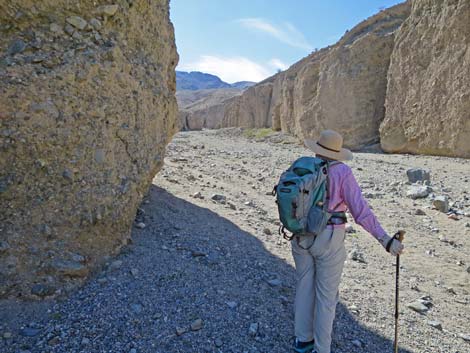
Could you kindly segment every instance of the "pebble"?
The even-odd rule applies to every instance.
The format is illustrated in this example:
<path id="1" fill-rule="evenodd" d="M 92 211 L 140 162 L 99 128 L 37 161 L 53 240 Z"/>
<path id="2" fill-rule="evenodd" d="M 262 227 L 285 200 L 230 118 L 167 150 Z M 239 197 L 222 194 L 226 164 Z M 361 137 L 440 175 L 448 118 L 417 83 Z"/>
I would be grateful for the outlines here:
<path id="1" fill-rule="evenodd" d="M 272 235 L 272 233 L 270 229 L 268 228 L 264 228 L 263 231 L 264 234 L 267 235 Z"/>
<path id="2" fill-rule="evenodd" d="M 6 339 L 8 339 L 12 337 L 12 333 L 10 332 L 6 332 L 3 334 L 3 338 Z"/>
<path id="3" fill-rule="evenodd" d="M 8 47 L 7 54 L 12 56 L 19 53 L 23 52 L 26 48 L 26 44 L 23 40 L 19 39 L 11 42 L 10 46 Z"/>
<path id="4" fill-rule="evenodd" d="M 116 260 L 112 262 L 109 267 L 112 270 L 118 269 L 122 266 L 123 262 L 120 260 Z"/>
<path id="5" fill-rule="evenodd" d="M 415 211 L 415 215 L 426 215 L 426 214 L 423 210 L 419 209 L 416 209 Z"/>
<path id="6" fill-rule="evenodd" d="M 26 327 L 19 331 L 21 336 L 29 337 L 33 337 L 38 335 L 41 331 L 41 329 L 28 327 Z"/>
<path id="7" fill-rule="evenodd" d="M 76 28 L 80 30 L 81 30 L 85 29 L 87 25 L 87 21 L 82 18 L 83 17 L 75 16 L 71 16 L 66 19 L 66 22 Z"/>
<path id="8" fill-rule="evenodd" d="M 449 211 L 449 201 L 447 196 L 436 196 L 434 200 L 433 201 L 433 206 L 438 210 L 441 212 L 446 213 Z"/>
<path id="9" fill-rule="evenodd" d="M 426 198 L 430 193 L 432 190 L 431 188 L 427 186 L 417 185 L 413 185 L 408 188 L 408 189 L 406 193 L 406 196 L 412 199 Z"/>
<path id="10" fill-rule="evenodd" d="M 410 309 L 419 313 L 422 314 L 426 313 L 429 309 L 429 308 L 424 302 L 420 300 L 416 300 L 416 301 L 409 303 L 406 306 Z"/>
<path id="11" fill-rule="evenodd" d="M 226 196 L 219 194 L 215 194 L 211 196 L 211 198 L 212 200 L 223 204 L 224 203 L 226 202 Z"/>
<path id="12" fill-rule="evenodd" d="M 222 347 L 223 343 L 221 339 L 220 338 L 216 338 L 214 342 L 215 346 L 218 348 Z"/>
<path id="13" fill-rule="evenodd" d="M 196 319 L 196 320 L 192 322 L 190 327 L 192 331 L 197 331 L 201 329 L 202 329 L 203 325 L 203 320 L 201 319 Z"/>
<path id="14" fill-rule="evenodd" d="M 362 348 L 362 342 L 360 340 L 356 339 L 352 340 L 351 342 L 354 346 L 358 348 Z"/>
<path id="15" fill-rule="evenodd" d="M 439 321 L 433 320 L 427 322 L 429 326 L 430 325 L 432 327 L 442 331 L 442 325 Z"/>
<path id="16" fill-rule="evenodd" d="M 249 327 L 249 335 L 253 337 L 257 335 L 259 327 L 259 324 L 257 323 L 251 323 Z"/>
<path id="17" fill-rule="evenodd" d="M 89 23 L 93 29 L 97 30 L 98 31 L 100 30 L 102 26 L 101 22 L 97 19 L 96 18 L 92 18 L 89 22 Z"/>
<path id="18" fill-rule="evenodd" d="M 130 305 L 131 310 L 136 314 L 139 314 L 143 312 L 143 307 L 142 305 L 137 303 L 134 303 Z"/>
<path id="19" fill-rule="evenodd" d="M 281 280 L 277 279 L 271 279 L 273 280 L 268 280 L 268 284 L 273 287 L 280 286 L 282 284 Z"/>
<path id="20" fill-rule="evenodd" d="M 108 16 L 114 16 L 116 13 L 118 9 L 118 5 L 114 4 L 110 5 L 105 5 L 101 6 L 97 9 L 97 13 Z"/>
<path id="21" fill-rule="evenodd" d="M 353 249 L 349 252 L 348 256 L 351 260 L 356 261 L 362 263 L 366 263 L 364 256 L 358 249 Z"/>
<path id="22" fill-rule="evenodd" d="M 136 224 L 136 228 L 140 229 L 144 229 L 146 226 L 146 224 L 142 222 L 140 222 Z"/>
<path id="23" fill-rule="evenodd" d="M 458 336 L 464 340 L 464 341 L 469 342 L 470 342 L 470 334 L 465 334 L 459 333 Z"/>
<path id="24" fill-rule="evenodd" d="M 90 340 L 88 338 L 84 337 L 81 342 L 82 345 L 86 345 L 90 344 Z"/>
<path id="25" fill-rule="evenodd" d="M 186 328 L 178 327 L 176 329 L 176 335 L 179 336 L 180 336 L 187 332 L 187 329 Z"/>
<path id="26" fill-rule="evenodd" d="M 233 301 L 228 301 L 226 302 L 227 306 L 231 309 L 235 309 L 238 305 L 237 302 Z"/>
<path id="27" fill-rule="evenodd" d="M 411 168 L 406 171 L 407 176 L 410 183 L 415 183 L 419 181 L 421 182 L 430 181 L 430 172 L 427 170 L 419 168 Z"/>
<path id="28" fill-rule="evenodd" d="M 197 192 L 193 194 L 192 197 L 195 198 L 200 199 L 204 199 L 204 197 L 201 192 Z"/>

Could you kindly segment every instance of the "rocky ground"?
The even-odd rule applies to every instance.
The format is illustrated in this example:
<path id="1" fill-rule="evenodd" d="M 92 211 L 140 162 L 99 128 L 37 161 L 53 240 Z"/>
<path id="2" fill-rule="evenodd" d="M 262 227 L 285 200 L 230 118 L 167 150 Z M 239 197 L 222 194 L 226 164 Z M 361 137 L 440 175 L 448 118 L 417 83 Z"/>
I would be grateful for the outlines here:
<path id="1" fill-rule="evenodd" d="M 20 352 L 290 352 L 293 330 L 294 269 L 289 244 L 277 235 L 278 222 L 274 199 L 269 194 L 279 175 L 296 157 L 310 153 L 281 134 L 248 140 L 238 128 L 216 131 L 185 132 L 177 135 L 168 149 L 165 165 L 139 209 L 133 231 L 133 241 L 117 258 L 109 259 L 107 267 L 90 279 L 87 284 L 68 298 L 29 303 L 12 300 L 0 302 L 0 352 Z M 469 160 L 422 156 L 358 153 L 350 164 L 367 198 L 385 228 L 391 233 L 399 228 L 406 230 L 406 254 L 402 257 L 400 335 L 401 353 L 462 353 L 470 351 L 470 164 Z M 394 261 L 371 236 L 352 222 L 346 241 L 349 254 L 343 277 L 335 327 L 333 348 L 336 353 L 357 352 L 392 352 L 394 297 Z M 410 167 L 430 170 L 430 186 L 410 185 L 406 172 Z M 432 208 L 436 196 L 448 196 L 450 215 Z M 440 207 L 446 206 L 444 201 L 434 203 Z"/>

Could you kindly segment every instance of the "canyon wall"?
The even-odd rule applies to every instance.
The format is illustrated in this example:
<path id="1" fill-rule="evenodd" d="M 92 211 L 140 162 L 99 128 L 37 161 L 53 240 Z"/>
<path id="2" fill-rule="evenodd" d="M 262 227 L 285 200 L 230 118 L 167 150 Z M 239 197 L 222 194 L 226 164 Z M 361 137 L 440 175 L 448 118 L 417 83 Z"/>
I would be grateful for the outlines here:
<path id="1" fill-rule="evenodd" d="M 385 106 L 386 114 L 380 129 L 382 147 L 385 151 L 465 157 L 470 158 L 470 0 L 445 0 L 441 1 L 423 0 L 413 1 L 411 14 L 398 31 L 388 74 L 388 88 Z"/>
<path id="2" fill-rule="evenodd" d="M 0 5 L 0 296 L 44 297 L 65 292 L 80 283 L 86 276 L 127 243 L 138 206 L 163 162 L 165 146 L 177 129 L 175 89 L 175 67 L 178 60 L 167 0 L 117 0 L 113 3 L 102 0 L 42 0 L 4 0 Z"/>

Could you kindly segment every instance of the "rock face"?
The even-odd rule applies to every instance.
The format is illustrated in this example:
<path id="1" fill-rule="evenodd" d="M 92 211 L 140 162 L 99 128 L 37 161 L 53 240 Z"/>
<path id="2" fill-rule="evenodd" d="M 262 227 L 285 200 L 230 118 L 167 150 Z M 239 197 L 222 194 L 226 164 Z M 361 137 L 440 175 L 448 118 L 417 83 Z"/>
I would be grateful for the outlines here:
<path id="1" fill-rule="evenodd" d="M 162 164 L 165 146 L 177 128 L 174 69 L 178 61 L 167 0 L 146 1 L 142 0 L 126 1 L 83 0 L 79 1 L 53 0 L 8 0 L 0 2 L 0 238 L 0 296 L 15 295 L 26 297 L 38 292 L 37 288 L 47 288 L 47 293 L 70 288 L 81 281 L 88 273 L 127 242 L 137 206 Z"/>
<path id="2" fill-rule="evenodd" d="M 224 88 L 220 89 L 188 90 L 180 90 L 176 93 L 178 104 L 178 112 L 181 130 L 199 130 L 203 128 L 220 128 L 223 118 L 225 101 L 235 96 L 239 95 L 243 92 L 243 88 Z"/>
<path id="3" fill-rule="evenodd" d="M 397 33 L 396 45 L 391 60 L 386 105 L 386 116 L 381 128 L 381 141 L 383 149 L 390 152 L 404 152 L 466 157 L 470 157 L 470 4 L 469 0 L 445 1 L 414 0 L 411 14 Z"/>
<path id="4" fill-rule="evenodd" d="M 222 107 L 217 108 L 217 116 L 212 120 L 220 120 L 220 127 L 269 127 L 293 134 L 301 139 L 308 137 L 316 137 L 324 128 L 332 128 L 342 133 L 346 147 L 357 148 L 379 142 L 379 126 L 384 117 L 384 106 L 387 83 L 387 73 L 394 44 L 394 34 L 409 14 L 409 4 L 400 4 L 384 11 L 364 21 L 345 34 L 338 43 L 311 54 L 288 69 L 248 89 L 241 95 L 224 102 Z M 211 112 L 207 107 L 205 114 L 210 117 Z"/>

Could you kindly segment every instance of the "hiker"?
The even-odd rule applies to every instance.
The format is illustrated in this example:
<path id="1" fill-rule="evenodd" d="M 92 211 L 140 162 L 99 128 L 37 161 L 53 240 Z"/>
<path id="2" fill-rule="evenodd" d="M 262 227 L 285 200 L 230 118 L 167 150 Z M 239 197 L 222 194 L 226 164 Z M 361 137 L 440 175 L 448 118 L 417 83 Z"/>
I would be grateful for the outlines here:
<path id="1" fill-rule="evenodd" d="M 295 338 L 294 348 L 295 352 L 330 353 L 330 349 L 333 323 L 338 296 L 338 290 L 346 254 L 344 243 L 345 235 L 346 209 L 350 212 L 356 223 L 360 225 L 376 239 L 391 255 L 395 256 L 403 251 L 403 246 L 401 242 L 389 236 L 381 226 L 362 195 L 361 190 L 348 165 L 339 162 L 353 159 L 353 155 L 349 150 L 342 148 L 343 138 L 338 132 L 327 130 L 322 132 L 318 141 L 309 140 L 305 141 L 306 146 L 314 152 L 317 157 L 329 163 L 327 179 L 326 200 L 328 204 L 328 212 L 334 213 L 325 229 L 319 235 L 294 235 L 292 242 L 292 252 L 295 263 L 297 279 L 295 302 Z"/>

